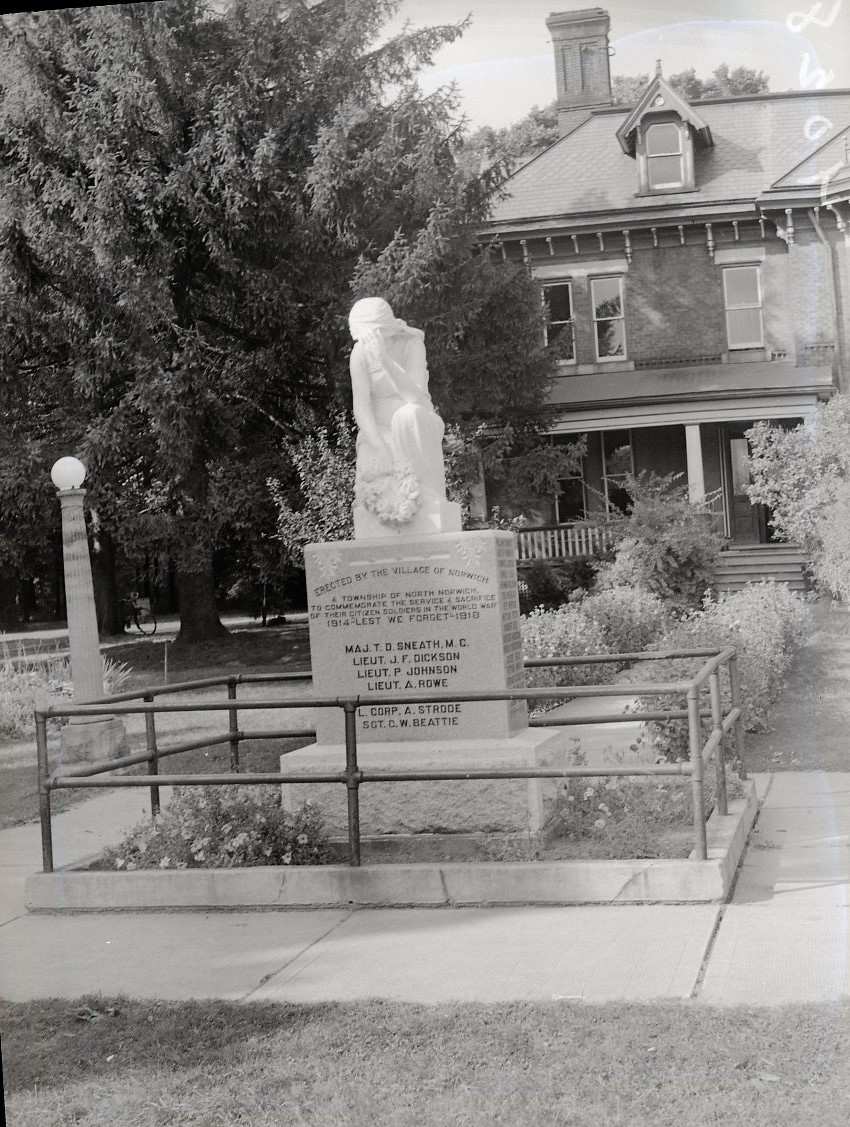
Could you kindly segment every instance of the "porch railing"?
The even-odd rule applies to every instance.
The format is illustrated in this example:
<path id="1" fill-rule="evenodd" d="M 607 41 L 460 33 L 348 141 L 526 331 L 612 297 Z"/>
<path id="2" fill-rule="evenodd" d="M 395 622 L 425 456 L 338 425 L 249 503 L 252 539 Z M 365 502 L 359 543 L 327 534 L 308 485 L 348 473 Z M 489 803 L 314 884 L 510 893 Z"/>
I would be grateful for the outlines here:
<path id="1" fill-rule="evenodd" d="M 567 524 L 525 527 L 517 530 L 517 561 L 521 563 L 539 560 L 553 560 L 585 557 L 600 554 L 612 545 L 615 537 L 611 527 L 604 522 L 597 524 L 578 522 Z M 725 509 L 722 489 L 717 489 L 706 495 L 699 505 L 712 524 L 720 533 L 725 533 Z"/>
<path id="2" fill-rule="evenodd" d="M 541 526 L 518 529 L 517 534 L 517 562 L 586 557 L 604 552 L 613 541 L 613 534 L 606 525 L 574 524 Z"/>

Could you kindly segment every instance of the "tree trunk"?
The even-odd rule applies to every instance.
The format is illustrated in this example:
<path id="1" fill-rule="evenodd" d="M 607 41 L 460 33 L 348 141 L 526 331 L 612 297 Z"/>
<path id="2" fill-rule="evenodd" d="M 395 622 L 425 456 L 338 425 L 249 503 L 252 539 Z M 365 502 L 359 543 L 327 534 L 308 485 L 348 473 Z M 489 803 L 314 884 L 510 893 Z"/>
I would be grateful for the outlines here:
<path id="1" fill-rule="evenodd" d="M 199 444 L 189 469 L 183 478 L 181 543 L 176 554 L 177 589 L 180 626 L 177 643 L 205 641 L 218 638 L 228 634 L 219 617 L 216 606 L 213 567 L 213 548 L 207 516 L 209 500 L 209 473 Z"/>
<path id="2" fill-rule="evenodd" d="M 26 576 L 20 579 L 19 588 L 20 614 L 22 619 L 25 623 L 35 619 L 38 606 L 36 596 L 34 580 L 31 576 Z"/>
<path id="3" fill-rule="evenodd" d="M 124 627 L 117 582 L 115 546 L 110 534 L 101 528 L 98 532 L 93 546 L 92 559 L 93 580 L 98 630 L 104 635 L 115 635 L 123 633 Z"/>
<path id="4" fill-rule="evenodd" d="M 66 604 L 64 579 L 63 552 L 61 538 L 54 540 L 53 551 L 53 583 L 54 605 L 54 617 L 58 622 L 66 619 Z"/>
<path id="5" fill-rule="evenodd" d="M 228 632 L 221 622 L 216 606 L 211 552 L 207 558 L 207 568 L 202 572 L 181 570 L 178 564 L 177 575 L 177 585 L 180 621 L 180 630 L 177 639 L 178 643 L 204 641 L 226 636 Z"/>
<path id="6" fill-rule="evenodd" d="M 18 589 L 18 575 L 11 569 L 1 569 L 0 574 L 0 629 L 12 630 L 18 623 L 17 593 Z"/>

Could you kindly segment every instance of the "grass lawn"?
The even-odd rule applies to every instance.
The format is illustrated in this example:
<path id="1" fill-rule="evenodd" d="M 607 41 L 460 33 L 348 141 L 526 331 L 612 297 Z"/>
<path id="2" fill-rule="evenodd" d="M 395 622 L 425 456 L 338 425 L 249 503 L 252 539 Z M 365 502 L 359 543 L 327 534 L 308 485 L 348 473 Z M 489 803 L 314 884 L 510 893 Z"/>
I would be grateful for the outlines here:
<path id="1" fill-rule="evenodd" d="M 241 672 L 299 672 L 309 669 L 310 661 L 307 626 L 298 625 L 237 631 L 217 641 L 192 645 L 168 644 L 169 683 Z M 2 762 L 3 742 L 0 738 L 0 829 L 38 819 L 38 800 L 33 737 L 32 762 Z M 106 651 L 111 660 L 129 664 L 133 670 L 127 691 L 162 683 L 164 644 L 154 638 L 130 642 Z M 291 741 L 248 741 L 239 748 L 243 764 L 255 770 L 279 770 L 278 756 L 286 748 L 294 746 Z M 160 770 L 200 771 L 228 769 L 229 753 L 227 748 L 216 748 L 207 753 L 197 752 L 165 759 Z M 60 790 L 53 793 L 52 806 L 57 813 L 92 797 L 97 791 Z M 131 741 L 131 752 L 143 750 L 143 740 Z M 182 739 L 192 738 L 188 733 Z"/>
<path id="2" fill-rule="evenodd" d="M 33 765 L 18 765 L 0 771 L 0 829 L 38 819 L 39 814 L 36 773 Z M 299 747 L 310 741 L 302 739 L 248 740 L 240 744 L 240 766 L 244 771 L 278 772 L 280 768 L 280 755 L 285 751 Z M 229 746 L 223 745 L 205 750 L 198 749 L 166 758 L 160 762 L 160 773 L 221 773 L 229 771 Z M 55 814 L 103 792 L 95 790 L 69 790 L 59 789 L 52 792 L 52 809 Z M 140 765 L 121 773 L 146 774 L 146 765 Z"/>
<path id="3" fill-rule="evenodd" d="M 425 1007 L 380 1002 L 322 1006 L 242 1005 L 216 1002 L 154 1003 L 91 997 L 79 1000 L 0 1005 L 9 1122 L 19 1127 L 62 1127 L 73 1124 L 132 1127 L 305 1124 L 403 1127 L 508 1124 L 512 1127 L 614 1127 L 704 1127 L 720 1125 L 758 1127 L 843 1127 L 850 1119 L 850 1005 L 720 1009 L 692 1003 L 645 1005 L 510 1004 Z"/>
<path id="4" fill-rule="evenodd" d="M 241 672 L 292 672 L 310 669 L 308 626 L 300 623 L 273 627 L 240 629 L 213 641 L 186 644 L 154 638 L 128 641 L 124 644 L 110 647 L 105 652 L 111 660 L 129 663 L 135 674 L 129 688 L 163 683 L 164 649 L 168 647 L 168 678 L 170 682 Z"/>

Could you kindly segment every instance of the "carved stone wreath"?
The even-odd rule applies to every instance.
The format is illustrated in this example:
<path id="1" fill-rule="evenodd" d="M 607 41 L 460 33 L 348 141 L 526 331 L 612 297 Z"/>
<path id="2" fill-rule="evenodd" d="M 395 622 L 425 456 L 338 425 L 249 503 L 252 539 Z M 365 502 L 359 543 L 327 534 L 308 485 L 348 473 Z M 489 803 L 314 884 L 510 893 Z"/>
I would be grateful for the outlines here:
<path id="1" fill-rule="evenodd" d="M 356 500 L 371 513 L 384 523 L 401 525 L 409 522 L 420 508 L 421 500 L 419 483 L 412 471 L 406 468 L 398 468 L 391 471 L 361 476 L 356 483 Z"/>

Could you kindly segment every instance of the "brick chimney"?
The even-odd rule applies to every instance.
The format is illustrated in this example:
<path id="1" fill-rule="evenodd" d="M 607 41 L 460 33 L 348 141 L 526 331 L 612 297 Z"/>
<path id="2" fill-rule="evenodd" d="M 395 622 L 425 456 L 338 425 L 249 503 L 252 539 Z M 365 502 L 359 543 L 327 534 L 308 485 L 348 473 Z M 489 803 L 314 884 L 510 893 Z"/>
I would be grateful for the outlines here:
<path id="1" fill-rule="evenodd" d="M 552 38 L 555 58 L 559 130 L 561 137 L 570 132 L 589 116 L 591 110 L 612 105 L 608 39 L 610 20 L 609 13 L 600 7 L 550 14 L 546 22 Z"/>

